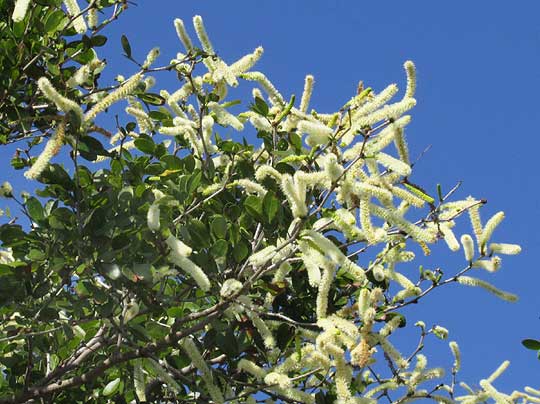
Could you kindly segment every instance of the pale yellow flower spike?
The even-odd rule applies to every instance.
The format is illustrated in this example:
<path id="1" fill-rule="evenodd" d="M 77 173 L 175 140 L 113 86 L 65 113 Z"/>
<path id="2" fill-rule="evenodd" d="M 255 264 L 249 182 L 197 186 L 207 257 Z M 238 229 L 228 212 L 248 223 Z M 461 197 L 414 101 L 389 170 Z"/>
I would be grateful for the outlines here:
<path id="1" fill-rule="evenodd" d="M 520 246 L 516 244 L 496 243 L 491 243 L 489 246 L 489 250 L 495 253 L 498 253 L 508 255 L 516 255 L 520 253 L 521 252 L 521 248 Z"/>
<path id="2" fill-rule="evenodd" d="M 66 113 L 70 111 L 74 112 L 80 117 L 82 117 L 82 110 L 80 106 L 74 101 L 67 98 L 61 95 L 52 85 L 49 80 L 45 77 L 41 77 L 37 83 L 39 88 L 47 99 L 51 101 L 56 105 L 58 109 Z"/>
<path id="3" fill-rule="evenodd" d="M 335 369 L 336 367 L 335 379 L 336 391 L 339 402 L 348 402 L 351 398 L 350 385 L 352 377 L 352 369 L 346 362 L 343 358 L 335 358 Z"/>
<path id="4" fill-rule="evenodd" d="M 113 104 L 120 100 L 125 98 L 133 92 L 137 87 L 142 78 L 142 73 L 137 73 L 122 84 L 119 88 L 114 91 L 110 93 L 87 112 L 84 116 L 84 122 L 88 123 L 94 120 L 97 115 L 108 108 Z"/>
<path id="5" fill-rule="evenodd" d="M 63 1 L 68 13 L 72 17 L 77 17 L 73 21 L 73 25 L 77 33 L 82 34 L 86 32 L 87 28 L 84 19 L 81 14 L 81 10 L 76 0 L 65 0 Z"/>
<path id="6" fill-rule="evenodd" d="M 465 259 L 470 262 L 473 260 L 474 256 L 474 244 L 473 240 L 471 236 L 467 234 L 463 234 L 461 237 L 461 242 L 463 246 L 464 251 Z"/>
<path id="7" fill-rule="evenodd" d="M 151 358 L 146 358 L 145 361 L 152 369 L 156 376 L 172 390 L 178 394 L 182 391 L 182 388 L 174 379 L 163 367 L 160 363 Z"/>
<path id="8" fill-rule="evenodd" d="M 251 310 L 247 310 L 246 313 L 261 336 L 264 344 L 266 348 L 271 349 L 275 347 L 276 342 L 270 330 L 266 324 L 258 315 L 258 314 Z"/>
<path id="9" fill-rule="evenodd" d="M 15 4 L 14 10 L 12 16 L 12 18 L 14 22 L 18 22 L 22 21 L 25 17 L 29 6 L 30 0 L 17 0 Z"/>
<path id="10" fill-rule="evenodd" d="M 186 354 L 190 357 L 192 363 L 201 373 L 202 379 L 205 384 L 208 391 L 213 401 L 214 401 L 218 404 L 221 404 L 225 402 L 225 400 L 222 393 L 216 385 L 213 380 L 212 374 L 208 366 L 204 360 L 196 345 L 193 340 L 189 336 L 181 341 L 181 345 Z"/>
<path id="11" fill-rule="evenodd" d="M 461 366 L 461 355 L 460 350 L 458 345 L 456 341 L 452 341 L 448 344 L 451 350 L 454 357 L 454 362 L 452 370 L 453 373 L 457 373 L 460 370 Z"/>
<path id="12" fill-rule="evenodd" d="M 353 130 L 361 130 L 364 126 L 369 126 L 386 119 L 396 119 L 401 116 L 406 112 L 413 108 L 416 104 L 416 100 L 413 98 L 406 98 L 401 101 L 389 105 L 385 105 L 381 108 L 366 116 L 360 118 L 353 123 Z"/>
<path id="13" fill-rule="evenodd" d="M 171 251 L 169 255 L 169 260 L 173 263 L 178 266 L 192 277 L 200 288 L 204 291 L 208 291 L 211 286 L 210 282 L 204 271 L 187 257 L 191 254 L 192 250 L 191 248 L 171 235 L 165 240 Z"/>
<path id="14" fill-rule="evenodd" d="M 327 317 L 328 299 L 328 295 L 333 279 L 335 270 L 333 264 L 327 264 L 323 270 L 322 276 L 319 284 L 318 293 L 316 301 L 316 307 L 317 319 L 321 319 Z"/>
<path id="15" fill-rule="evenodd" d="M 373 97 L 373 99 L 365 104 L 353 113 L 353 120 L 366 116 L 376 111 L 384 105 L 398 92 L 398 88 L 396 84 L 391 84 L 388 86 L 378 94 Z"/>
<path id="16" fill-rule="evenodd" d="M 408 176 L 411 174 L 412 170 L 410 166 L 402 161 L 380 151 L 376 156 L 377 162 L 389 169 L 403 176 Z"/>
<path id="17" fill-rule="evenodd" d="M 405 163 L 410 165 L 410 160 L 407 142 L 406 141 L 403 127 L 397 127 L 395 131 L 394 142 L 400 158 Z"/>
<path id="18" fill-rule="evenodd" d="M 238 369 L 246 372 L 249 373 L 254 376 L 259 380 L 263 380 L 267 373 L 266 370 L 260 367 L 251 361 L 248 360 L 244 358 L 243 358 L 238 362 L 237 367 Z"/>
<path id="19" fill-rule="evenodd" d="M 485 247 L 491 236 L 496 227 L 501 223 L 505 216 L 504 212 L 500 211 L 491 217 L 487 222 L 481 234 L 479 242 L 480 247 L 481 251 L 484 251 Z"/>
<path id="20" fill-rule="evenodd" d="M 263 89 L 267 93 L 272 104 L 277 104 L 280 106 L 285 106 L 285 101 L 283 97 L 274 86 L 263 73 L 259 72 L 248 72 L 239 76 L 246 80 L 251 81 L 256 81 Z"/>
<path id="21" fill-rule="evenodd" d="M 142 402 L 147 402 L 145 387 L 146 387 L 145 383 L 143 370 L 142 365 L 142 359 L 136 359 L 134 362 L 134 372 L 133 379 L 135 391 L 137 398 Z"/>
<path id="22" fill-rule="evenodd" d="M 494 286 L 487 282 L 476 278 L 465 276 L 459 276 L 457 280 L 460 284 L 468 286 L 475 286 L 480 287 L 486 290 L 500 298 L 507 301 L 511 302 L 515 302 L 518 298 L 516 295 L 506 292 L 500 290 Z"/>
<path id="23" fill-rule="evenodd" d="M 151 49 L 147 55 L 145 60 L 142 66 L 143 70 L 148 68 L 152 65 L 159 55 L 160 53 L 160 49 L 159 47 L 155 47 Z"/>
<path id="24" fill-rule="evenodd" d="M 203 50 L 210 54 L 214 54 L 214 50 L 206 31 L 204 25 L 202 17 L 199 15 L 193 16 L 193 22 L 195 29 L 197 35 L 203 47 Z"/>
<path id="25" fill-rule="evenodd" d="M 98 10 L 95 6 L 88 11 L 87 18 L 87 22 L 88 26 L 90 29 L 94 29 L 98 26 L 99 20 L 98 14 Z"/>
<path id="26" fill-rule="evenodd" d="M 174 20 L 175 29 L 180 40 L 188 52 L 189 51 L 193 48 L 193 46 L 192 42 L 187 32 L 184 25 L 183 20 L 182 20 L 178 18 Z"/>
<path id="27" fill-rule="evenodd" d="M 404 67 L 406 72 L 407 78 L 407 83 L 406 92 L 404 97 L 406 98 L 410 97 L 414 97 L 416 89 L 416 69 L 415 64 L 411 61 L 409 60 L 404 63 Z"/>
<path id="28" fill-rule="evenodd" d="M 509 403 L 507 396 L 497 391 L 488 380 L 481 380 L 479 383 L 480 385 L 489 396 L 498 404 L 505 404 Z M 483 401 L 485 400 L 480 400 Z"/>
<path id="29" fill-rule="evenodd" d="M 486 379 L 488 382 L 492 383 L 507 369 L 510 364 L 510 361 L 506 360 Z"/>
<path id="30" fill-rule="evenodd" d="M 307 113 L 308 108 L 312 93 L 314 84 L 314 78 L 312 75 L 308 75 L 305 77 L 305 81 L 304 88 L 300 104 L 299 110 L 304 113 Z"/>
<path id="31" fill-rule="evenodd" d="M 469 208 L 468 207 L 468 212 L 473 230 L 474 233 L 479 244 L 483 230 L 479 210 L 480 206 L 477 204 Z M 466 200 L 469 202 L 473 203 L 477 200 L 469 196 Z"/>
<path id="32" fill-rule="evenodd" d="M 239 75 L 250 69 L 254 66 L 264 53 L 264 49 L 259 46 L 254 51 L 252 54 L 248 54 L 232 64 L 231 63 L 230 69 L 235 75 Z"/>
<path id="33" fill-rule="evenodd" d="M 374 244 L 376 241 L 375 235 L 372 224 L 371 219 L 370 204 L 368 196 L 362 196 L 359 203 L 360 213 L 360 221 L 362 229 L 367 239 L 370 244 Z"/>
<path id="34" fill-rule="evenodd" d="M 32 180 L 37 178 L 45 169 L 48 166 L 51 159 L 54 156 L 58 153 L 64 141 L 65 131 L 65 123 L 63 120 L 59 125 L 55 133 L 48 141 L 44 149 L 32 166 L 28 171 L 23 174 L 28 179 Z"/>

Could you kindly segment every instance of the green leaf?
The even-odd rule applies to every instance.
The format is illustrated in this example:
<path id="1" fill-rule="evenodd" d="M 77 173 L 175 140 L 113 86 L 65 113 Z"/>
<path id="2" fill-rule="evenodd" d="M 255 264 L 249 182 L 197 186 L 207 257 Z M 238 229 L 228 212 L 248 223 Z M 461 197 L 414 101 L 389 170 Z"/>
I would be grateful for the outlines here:
<path id="1" fill-rule="evenodd" d="M 90 41 L 91 45 L 95 47 L 99 47 L 104 45 L 107 41 L 108 38 L 102 35 L 97 35 L 93 37 L 92 37 Z"/>
<path id="2" fill-rule="evenodd" d="M 220 239 L 224 239 L 226 237 L 227 233 L 227 221 L 223 216 L 219 215 L 215 217 L 214 218 L 211 223 L 211 227 L 212 231 L 216 238 Z"/>
<path id="3" fill-rule="evenodd" d="M 154 110 L 154 111 L 149 112 L 150 119 L 151 118 L 155 120 L 160 121 L 170 119 L 170 115 L 164 112 Z"/>
<path id="4" fill-rule="evenodd" d="M 227 241 L 223 239 L 218 239 L 211 248 L 211 252 L 212 254 L 215 258 L 222 257 L 226 257 L 226 256 L 228 249 L 228 245 Z"/>
<path id="5" fill-rule="evenodd" d="M 160 159 L 161 162 L 163 162 L 168 170 L 179 170 L 183 167 L 182 160 L 178 157 L 174 155 L 166 154 L 167 155 L 163 155 Z"/>
<path id="6" fill-rule="evenodd" d="M 259 97 L 255 97 L 254 105 L 253 103 L 251 106 L 251 110 L 263 116 L 267 116 L 269 111 L 269 108 L 265 101 Z"/>
<path id="7" fill-rule="evenodd" d="M 121 44 L 126 56 L 129 58 L 133 57 L 132 56 L 132 50 L 128 39 L 126 35 L 123 34 L 121 37 Z"/>
<path id="8" fill-rule="evenodd" d="M 44 219 L 44 213 L 43 208 L 39 200 L 34 197 L 31 197 L 26 200 L 26 208 L 32 220 L 38 222 Z"/>
<path id="9" fill-rule="evenodd" d="M 165 103 L 165 99 L 159 95 L 158 94 L 150 93 L 142 93 L 137 95 L 137 97 L 143 101 L 148 104 L 155 105 L 162 105 Z"/>
<path id="10" fill-rule="evenodd" d="M 79 139 L 78 146 L 78 150 L 82 157 L 87 160 L 92 161 L 96 160 L 97 156 L 100 155 L 105 156 L 109 156 L 108 152 L 103 146 L 100 141 L 90 136 L 83 136 Z"/>
<path id="11" fill-rule="evenodd" d="M 258 218 L 262 215 L 263 209 L 262 202 L 260 198 L 254 195 L 250 195 L 245 199 L 244 203 L 244 207 L 250 215 L 256 218 Z"/>
<path id="12" fill-rule="evenodd" d="M 238 348 L 238 343 L 237 338 L 234 334 L 234 330 L 231 328 L 227 328 L 225 332 L 217 337 L 215 342 L 221 351 L 231 358 L 235 357 L 238 353 L 239 349 Z"/>
<path id="13" fill-rule="evenodd" d="M 186 191 L 190 194 L 194 193 L 199 185 L 201 181 L 202 177 L 202 172 L 198 170 L 197 171 L 197 172 L 192 175 L 189 179 L 187 185 Z"/>
<path id="14" fill-rule="evenodd" d="M 247 257 L 249 253 L 249 249 L 245 242 L 241 240 L 234 246 L 233 252 L 233 256 L 235 260 L 237 263 L 241 263 Z"/>
<path id="15" fill-rule="evenodd" d="M 279 200 L 275 197 L 275 195 L 272 191 L 268 191 L 263 200 L 263 209 L 264 213 L 268 219 L 268 222 L 272 222 L 278 211 L 280 206 Z"/>
<path id="16" fill-rule="evenodd" d="M 208 230 L 203 222 L 197 219 L 192 219 L 189 223 L 188 230 L 191 237 L 193 241 L 193 247 L 198 248 L 205 248 L 209 246 L 210 242 L 208 235 Z"/>
<path id="17" fill-rule="evenodd" d="M 64 24 L 60 25 L 65 18 L 65 13 L 61 10 L 55 10 L 55 11 L 51 13 L 48 17 L 45 22 L 45 31 L 50 34 L 54 34 L 56 31 L 63 28 Z"/>
<path id="18" fill-rule="evenodd" d="M 28 258 L 29 259 L 33 261 L 42 261 L 46 258 L 46 254 L 43 252 L 35 249 L 31 249 L 27 256 Z"/>
<path id="19" fill-rule="evenodd" d="M 155 143 L 149 138 L 143 137 L 141 136 L 134 140 L 134 143 L 136 147 L 136 148 L 144 153 L 148 154 L 152 154 L 155 149 Z"/>
<path id="20" fill-rule="evenodd" d="M 540 340 L 528 339 L 526 339 L 522 341 L 523 346 L 531 350 L 540 350 Z"/>

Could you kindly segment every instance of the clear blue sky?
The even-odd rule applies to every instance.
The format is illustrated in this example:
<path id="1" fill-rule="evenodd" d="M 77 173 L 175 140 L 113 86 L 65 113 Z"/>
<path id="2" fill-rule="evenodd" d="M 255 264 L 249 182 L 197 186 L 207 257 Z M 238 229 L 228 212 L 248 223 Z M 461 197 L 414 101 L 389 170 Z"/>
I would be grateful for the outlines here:
<path id="1" fill-rule="evenodd" d="M 540 338 L 540 270 L 538 266 L 540 195 L 538 188 L 538 167 L 540 139 L 538 93 L 540 89 L 540 2 L 531 0 L 517 2 L 489 1 L 460 1 L 445 2 L 312 0 L 308 1 L 208 1 L 140 0 L 107 32 L 111 36 L 106 46 L 110 72 L 129 74 L 134 68 L 117 55 L 121 53 L 119 35 L 124 33 L 129 37 L 136 56 L 142 60 L 151 47 L 160 45 L 164 56 L 158 60 L 165 64 L 181 48 L 172 23 L 175 16 L 184 19 L 192 32 L 191 17 L 198 14 L 202 15 L 215 48 L 226 61 L 232 61 L 261 45 L 266 49 L 259 67 L 287 97 L 294 92 L 300 96 L 306 72 L 315 75 L 316 84 L 312 102 L 315 109 L 326 112 L 335 110 L 351 97 L 360 79 L 377 91 L 394 81 L 404 89 L 403 61 L 412 58 L 418 69 L 417 106 L 407 133 L 413 156 L 432 144 L 430 150 L 417 165 L 414 180 L 433 191 L 438 182 L 447 190 L 460 180 L 464 182 L 457 196 L 464 197 L 470 194 L 488 200 L 483 219 L 502 209 L 507 217 L 494 236 L 498 241 L 520 243 L 525 251 L 518 257 L 503 257 L 503 269 L 498 273 L 484 278 L 502 288 L 519 294 L 520 300 L 515 304 L 506 303 L 481 290 L 454 285 L 439 291 L 408 311 L 410 324 L 421 318 L 429 325 L 436 322 L 450 329 L 450 338 L 459 341 L 463 356 L 462 380 L 473 383 L 488 375 L 506 358 L 513 363 L 496 385 L 510 391 L 525 385 L 540 387 L 540 363 L 533 352 L 525 350 L 519 342 L 525 337 Z M 435 262 L 450 275 L 463 266 L 462 252 L 453 254 L 441 245 L 425 265 Z M 432 364 L 449 367 L 451 356 L 446 344 L 434 339 L 427 343 L 434 354 Z M 416 343 L 412 333 L 405 333 L 397 345 L 411 351 Z M 158 86 L 177 86 L 171 81 L 161 82 L 167 76 L 158 76 Z"/>

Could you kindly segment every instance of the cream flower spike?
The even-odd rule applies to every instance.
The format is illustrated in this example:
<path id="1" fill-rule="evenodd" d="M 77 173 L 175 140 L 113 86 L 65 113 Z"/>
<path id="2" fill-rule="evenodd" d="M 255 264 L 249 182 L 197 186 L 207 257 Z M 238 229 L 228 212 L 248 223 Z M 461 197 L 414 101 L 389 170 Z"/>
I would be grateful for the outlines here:
<path id="1" fill-rule="evenodd" d="M 404 67 L 406 72 L 407 78 L 407 83 L 406 92 L 403 98 L 407 98 L 414 97 L 416 90 L 416 69 L 415 64 L 411 61 L 409 60 L 404 63 Z"/>
<path id="2" fill-rule="evenodd" d="M 366 116 L 382 107 L 384 105 L 398 92 L 398 88 L 396 84 L 391 84 L 378 94 L 374 96 L 372 100 L 368 102 L 353 113 L 352 119 L 355 120 L 362 116 Z"/>
<path id="3" fill-rule="evenodd" d="M 88 10 L 87 16 L 87 20 L 88 28 L 92 29 L 92 30 L 96 28 L 97 27 L 99 22 L 98 9 L 96 8 L 90 8 L 92 9 Z"/>
<path id="4" fill-rule="evenodd" d="M 264 52 L 263 48 L 259 46 L 255 49 L 253 53 L 247 55 L 241 58 L 237 61 L 230 65 L 230 69 L 236 77 L 252 68 L 258 61 L 262 56 Z"/>
<path id="5" fill-rule="evenodd" d="M 193 49 L 193 45 L 191 39 L 188 34 L 186 30 L 182 19 L 176 18 L 174 21 L 175 28 L 178 36 L 185 48 L 188 52 Z"/>
<path id="6" fill-rule="evenodd" d="M 151 49 L 147 55 L 145 60 L 142 65 L 142 68 L 145 69 L 149 68 L 154 62 L 160 54 L 160 49 L 159 47 L 155 47 Z"/>
<path id="7" fill-rule="evenodd" d="M 309 146 L 314 147 L 320 145 L 326 144 L 329 140 L 333 133 L 332 129 L 320 123 L 303 120 L 298 123 L 297 127 L 299 131 L 309 134 L 307 138 L 306 137 L 306 142 Z"/>
<path id="8" fill-rule="evenodd" d="M 223 126 L 230 126 L 238 131 L 242 131 L 244 128 L 243 124 L 239 121 L 237 117 L 227 111 L 224 107 L 213 101 L 208 103 L 208 107 L 215 115 L 217 122 Z"/>
<path id="9" fill-rule="evenodd" d="M 199 15 L 193 16 L 193 24 L 197 35 L 200 41 L 204 51 L 210 54 L 214 54 L 214 50 L 206 31 L 202 17 Z"/>
<path id="10" fill-rule="evenodd" d="M 58 109 L 66 113 L 70 111 L 74 112 L 82 118 L 82 110 L 80 106 L 74 101 L 67 98 L 61 95 L 52 85 L 49 80 L 45 77 L 41 77 L 37 83 L 39 88 L 47 99 L 51 101 L 56 105 Z"/>
<path id="11" fill-rule="evenodd" d="M 14 22 L 18 22 L 22 21 L 25 17 L 29 6 L 30 0 L 16 0 L 13 13 L 12 14 L 12 19 Z"/>
<path id="12" fill-rule="evenodd" d="M 305 77 L 305 81 L 304 88 L 300 104 L 299 110 L 304 113 L 307 113 L 308 108 L 312 93 L 314 85 L 314 79 L 313 75 L 308 75 Z"/>
<path id="13" fill-rule="evenodd" d="M 83 34 L 87 31 L 87 27 L 83 17 L 81 14 L 81 10 L 77 1 L 78 0 L 62 0 L 67 10 L 68 14 L 72 17 L 77 17 L 73 21 L 73 25 L 78 34 Z"/>
<path id="14" fill-rule="evenodd" d="M 218 404 L 223 404 L 225 400 L 222 393 L 214 382 L 211 370 L 206 363 L 195 343 L 190 337 L 186 337 L 180 343 L 181 347 L 191 360 L 191 362 L 195 368 L 199 370 L 202 379 L 213 401 Z"/>
<path id="15" fill-rule="evenodd" d="M 143 76 L 140 72 L 131 77 L 126 81 L 118 88 L 109 94 L 99 102 L 90 109 L 84 116 L 84 122 L 87 124 L 94 120 L 99 113 L 105 110 L 115 103 L 125 98 L 131 94 L 137 87 Z"/>
<path id="16" fill-rule="evenodd" d="M 506 301 L 513 302 L 517 301 L 518 297 L 516 295 L 506 292 L 500 290 L 491 284 L 485 281 L 475 278 L 467 276 L 461 276 L 457 277 L 457 282 L 463 285 L 467 286 L 471 286 L 480 287 L 502 299 Z"/>
<path id="17" fill-rule="evenodd" d="M 281 106 L 282 107 L 286 105 L 285 101 L 283 97 L 274 86 L 263 73 L 259 72 L 248 72 L 240 75 L 243 79 L 250 81 L 256 81 L 263 89 L 267 93 L 272 104 Z"/>
<path id="18" fill-rule="evenodd" d="M 62 146 L 64 141 L 65 131 L 65 121 L 62 121 L 59 125 L 55 133 L 48 141 L 44 149 L 32 166 L 29 170 L 24 173 L 25 178 L 32 180 L 38 178 L 41 173 L 47 168 L 52 157 L 56 155 L 59 151 Z"/>

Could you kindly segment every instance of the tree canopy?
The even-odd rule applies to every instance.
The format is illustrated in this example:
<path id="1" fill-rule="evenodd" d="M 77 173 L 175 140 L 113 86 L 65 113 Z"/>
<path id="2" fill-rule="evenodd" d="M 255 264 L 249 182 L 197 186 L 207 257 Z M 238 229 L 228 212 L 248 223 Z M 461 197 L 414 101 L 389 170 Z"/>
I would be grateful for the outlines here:
<path id="1" fill-rule="evenodd" d="M 159 64 L 159 48 L 150 49 L 145 60 L 135 60 L 128 37 L 121 36 L 122 50 L 138 71 L 127 78 L 119 74 L 115 83 L 102 84 L 101 73 L 107 68 L 98 51 L 108 41 L 102 30 L 129 6 L 122 0 L 92 0 L 82 9 L 75 0 L 17 0 L 15 4 L 1 3 L 0 143 L 18 145 L 11 166 L 39 185 L 35 192 L 22 194 L 4 182 L 0 194 L 19 206 L 22 217 L 6 218 L 0 228 L 0 403 L 47 402 L 183 403 L 276 402 L 338 404 L 387 402 L 402 403 L 424 398 L 443 403 L 512 402 L 540 402 L 540 391 L 526 386 L 522 392 L 501 392 L 495 386 L 508 361 L 476 385 L 459 384 L 460 354 L 457 342 L 449 341 L 448 355 L 454 358 L 452 369 L 432 368 L 422 350 L 431 338 L 447 339 L 448 331 L 440 325 L 409 324 L 402 309 L 451 284 L 478 287 L 511 302 L 517 298 L 482 279 L 501 268 L 501 255 L 519 254 L 521 247 L 491 237 L 504 218 L 503 211 L 483 220 L 480 215 L 484 199 L 454 200 L 455 188 L 431 192 L 413 179 L 415 163 L 409 152 L 405 132 L 415 105 L 416 71 L 411 60 L 404 63 L 407 85 L 397 102 L 398 88 L 394 83 L 379 91 L 360 84 L 335 112 L 323 113 L 309 108 L 315 79 L 307 74 L 300 98 L 277 89 L 255 66 L 263 54 L 262 46 L 236 61 L 225 60 L 214 50 L 200 15 L 193 18 L 194 36 L 181 18 L 174 21 L 180 52 L 167 64 Z M 423 268 L 417 256 L 429 255 L 434 243 L 445 243 L 451 252 L 463 250 L 463 266 L 453 271 Z M 416 328 L 419 340 L 402 353 L 394 345 L 404 327 Z M 176 90 L 156 89 L 160 73 L 178 77 Z M 228 89 L 245 85 L 253 90 L 250 99 L 228 99 Z M 452 230 L 459 220 L 470 221 L 470 234 L 457 234 Z"/>

